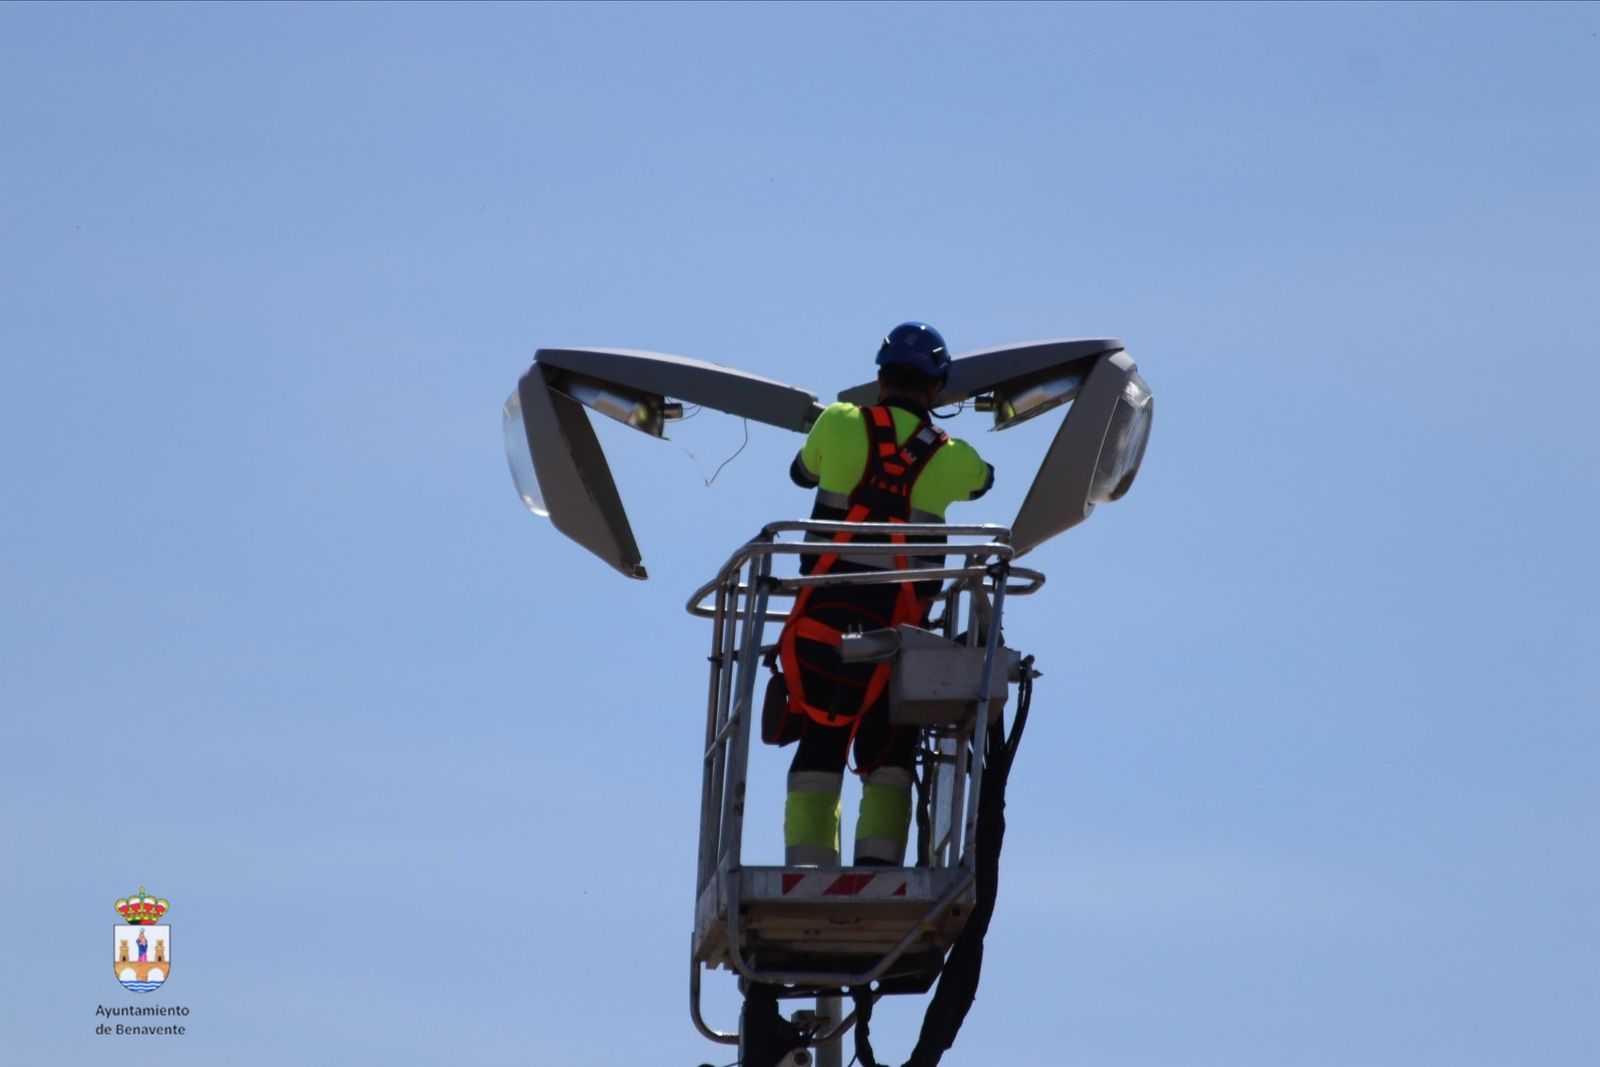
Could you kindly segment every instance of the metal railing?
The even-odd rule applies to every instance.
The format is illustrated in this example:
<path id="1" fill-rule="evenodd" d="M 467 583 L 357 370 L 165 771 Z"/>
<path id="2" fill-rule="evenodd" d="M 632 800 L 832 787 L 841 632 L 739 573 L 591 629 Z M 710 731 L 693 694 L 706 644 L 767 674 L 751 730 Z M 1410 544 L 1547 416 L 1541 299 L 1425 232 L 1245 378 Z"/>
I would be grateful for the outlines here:
<path id="1" fill-rule="evenodd" d="M 986 559 L 1008 563 L 1014 556 L 1008 528 L 993 524 L 949 525 L 937 524 L 851 523 L 820 520 L 790 520 L 771 523 L 730 557 L 717 574 L 692 593 L 685 608 L 693 616 L 717 620 L 716 606 L 704 603 L 758 557 L 816 555 L 829 551 L 827 542 L 780 542 L 773 539 L 782 533 L 850 534 L 864 536 L 894 535 L 915 536 L 971 536 L 991 538 L 979 544 L 926 544 L 911 545 L 851 541 L 848 553 L 853 557 L 891 558 L 921 552 L 929 556 L 960 555 L 969 560 Z M 793 596 L 802 588 L 822 586 L 892 584 L 907 581 L 983 579 L 990 577 L 992 566 L 970 562 L 962 567 L 918 567 L 774 579 L 768 595 Z M 1041 572 L 1011 565 L 1007 571 L 1009 579 L 1020 579 L 1022 584 L 1006 586 L 1009 595 L 1028 595 L 1038 591 L 1046 579 Z M 788 613 L 764 612 L 764 621 L 785 621 Z M 740 596 L 748 596 L 752 586 L 737 583 L 731 588 Z"/>

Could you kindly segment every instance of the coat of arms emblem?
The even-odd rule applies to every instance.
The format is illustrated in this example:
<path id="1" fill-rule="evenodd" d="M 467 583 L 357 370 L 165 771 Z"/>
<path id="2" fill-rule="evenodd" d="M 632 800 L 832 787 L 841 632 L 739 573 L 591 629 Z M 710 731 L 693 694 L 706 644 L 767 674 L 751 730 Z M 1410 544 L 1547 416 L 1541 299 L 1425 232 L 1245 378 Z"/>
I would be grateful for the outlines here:
<path id="1" fill-rule="evenodd" d="M 123 986 L 134 992 L 150 992 L 160 987 L 171 974 L 171 927 L 160 922 L 170 907 L 168 900 L 151 897 L 142 885 L 137 894 L 115 901 L 115 908 L 125 922 L 114 927 L 114 972 Z"/>

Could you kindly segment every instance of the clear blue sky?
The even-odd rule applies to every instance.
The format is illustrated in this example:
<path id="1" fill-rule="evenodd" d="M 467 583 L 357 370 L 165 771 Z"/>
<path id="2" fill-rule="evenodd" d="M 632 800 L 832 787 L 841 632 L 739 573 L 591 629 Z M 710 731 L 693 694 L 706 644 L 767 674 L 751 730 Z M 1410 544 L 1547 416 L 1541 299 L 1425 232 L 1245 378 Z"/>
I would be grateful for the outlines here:
<path id="1" fill-rule="evenodd" d="M 1013 787 L 1005 871 L 981 995 L 949 1064 L 1403 1067 L 1594 1063 L 1600 1056 L 1600 790 L 1599 543 L 1600 9 L 1593 6 L 180 7 L 0 6 L 0 743 L 0 889 L 7 894 L 3 1057 L 18 1064 L 692 1064 L 733 1058 L 697 1038 L 685 1011 L 706 635 L 681 601 L 761 521 L 807 511 L 783 473 L 798 438 L 763 428 L 711 489 L 700 478 L 740 443 L 738 422 L 709 416 L 678 427 L 669 445 L 603 426 L 653 579 L 625 582 L 519 508 L 500 453 L 499 404 L 540 345 L 611 344 L 697 355 L 832 393 L 865 378 L 878 337 L 906 317 L 936 322 L 957 350 L 1051 335 L 1122 336 L 1159 398 L 1154 438 L 1136 491 L 1036 556 L 1053 580 L 1007 630 L 1046 670 Z M 94 1038 L 94 1006 L 130 1003 L 106 965 L 112 901 L 144 884 L 173 902 L 174 977 L 157 999 L 193 1010 L 183 1040 Z M 1051 431 L 1044 423 L 994 436 L 971 414 L 953 423 L 1001 468 L 994 496 L 967 518 L 1009 520 Z M 751 852 L 777 849 L 779 764 L 768 760 L 751 817 Z M 921 1003 L 883 1009 L 879 1053 L 903 1059 Z M 731 1026 L 729 982 L 713 981 L 708 1009 Z"/>

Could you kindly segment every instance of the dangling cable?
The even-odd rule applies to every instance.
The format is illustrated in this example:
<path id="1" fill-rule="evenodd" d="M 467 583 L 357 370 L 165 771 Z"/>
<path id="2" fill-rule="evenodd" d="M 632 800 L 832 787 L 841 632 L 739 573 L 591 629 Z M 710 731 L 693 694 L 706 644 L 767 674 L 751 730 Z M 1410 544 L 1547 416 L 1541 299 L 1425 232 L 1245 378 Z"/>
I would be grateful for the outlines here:
<path id="1" fill-rule="evenodd" d="M 708 479 L 701 475 L 705 487 L 710 488 L 716 480 L 725 467 L 740 455 L 749 444 L 748 419 L 743 419 L 743 439 L 741 445 L 728 457 L 720 463 Z M 692 460 L 699 474 L 700 467 L 697 455 L 691 450 L 680 445 L 680 450 Z M 693 413 L 685 416 L 681 421 L 687 421 L 699 414 L 702 409 L 697 407 Z"/>
<path id="2" fill-rule="evenodd" d="M 738 449 L 718 466 L 709 479 L 705 483 L 708 488 L 713 484 L 724 468 L 741 454 L 749 442 L 748 419 L 742 419 L 744 433 L 742 442 Z"/>

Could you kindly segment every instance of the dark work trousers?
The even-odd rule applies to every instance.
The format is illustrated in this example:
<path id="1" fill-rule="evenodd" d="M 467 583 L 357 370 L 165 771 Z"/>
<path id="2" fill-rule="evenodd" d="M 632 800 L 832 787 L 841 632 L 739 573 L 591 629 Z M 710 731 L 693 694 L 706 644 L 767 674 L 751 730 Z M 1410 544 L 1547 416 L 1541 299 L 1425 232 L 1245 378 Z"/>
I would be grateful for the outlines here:
<path id="1" fill-rule="evenodd" d="M 802 669 L 801 680 L 808 702 L 838 714 L 849 714 L 859 707 L 876 664 L 842 664 L 831 647 L 803 640 L 797 642 Z M 817 587 L 811 597 L 806 614 L 823 623 L 848 631 L 887 627 L 892 617 L 898 586 Z M 867 771 L 890 765 L 912 770 L 919 732 L 915 727 L 892 727 L 889 721 L 887 688 L 865 713 L 855 737 L 854 762 L 859 770 Z M 808 718 L 790 770 L 841 772 L 845 767 L 850 744 L 851 726 L 828 727 Z"/>
<path id="2" fill-rule="evenodd" d="M 913 726 L 890 726 L 886 693 L 866 713 L 856 734 L 854 745 L 854 763 L 859 770 L 868 771 L 887 766 L 902 767 L 909 771 L 913 769 L 919 731 Z M 829 727 L 808 719 L 789 770 L 841 772 L 846 767 L 851 731 L 849 726 Z"/>
<path id="3" fill-rule="evenodd" d="M 796 637 L 797 679 L 807 704 L 856 721 L 839 726 L 823 726 L 808 716 L 790 769 L 785 807 L 785 863 L 790 866 L 836 866 L 840 860 L 839 811 L 844 772 L 853 734 L 855 763 L 862 776 L 861 800 L 855 827 L 854 866 L 898 866 L 904 861 L 913 806 L 914 764 L 920 733 L 916 727 L 892 727 L 886 690 L 863 711 L 862 704 L 877 664 L 846 664 L 840 660 L 835 645 Z M 901 587 L 893 585 L 814 588 L 804 611 L 809 618 L 845 633 L 889 627 Z M 836 574 L 852 566 L 840 559 Z M 925 597 L 937 592 L 937 581 L 929 592 L 918 589 Z"/>

